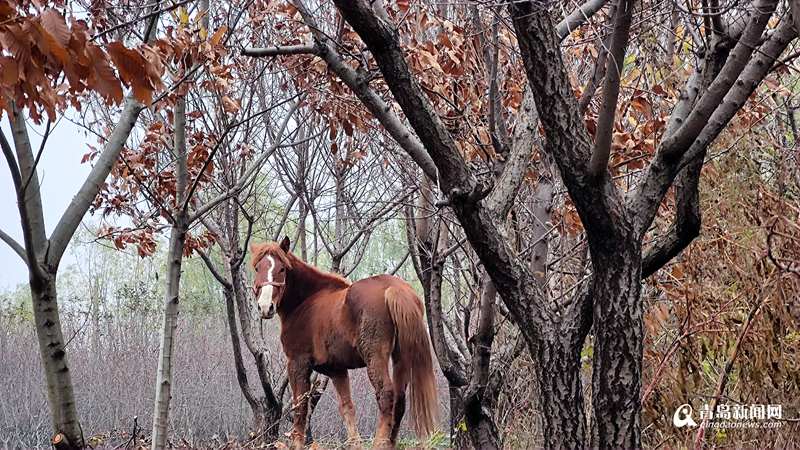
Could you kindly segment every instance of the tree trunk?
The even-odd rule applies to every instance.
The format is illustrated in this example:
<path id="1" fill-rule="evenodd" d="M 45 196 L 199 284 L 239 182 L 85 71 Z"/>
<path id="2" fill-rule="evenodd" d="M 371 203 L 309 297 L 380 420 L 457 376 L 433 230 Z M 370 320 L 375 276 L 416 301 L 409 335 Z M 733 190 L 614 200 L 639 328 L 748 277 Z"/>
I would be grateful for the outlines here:
<path id="1" fill-rule="evenodd" d="M 527 345 L 535 357 L 540 394 L 538 398 L 542 420 L 543 446 L 549 449 L 584 448 L 586 444 L 586 420 L 584 412 L 584 404 L 580 374 L 580 349 L 576 349 L 568 341 L 568 337 L 561 333 L 551 333 L 547 336 L 553 340 Z"/>
<path id="2" fill-rule="evenodd" d="M 187 194 L 188 174 L 186 144 L 186 97 L 180 97 L 176 102 L 174 114 L 174 144 L 176 183 L 175 206 L 172 211 L 174 216 L 170 236 L 167 264 L 167 282 L 156 385 L 156 389 L 152 436 L 152 450 L 160 450 L 166 448 L 169 409 L 171 398 L 172 376 L 172 365 L 174 350 L 174 342 L 178 316 L 180 280 L 184 247 L 189 224 L 188 213 L 184 203 Z"/>
<path id="3" fill-rule="evenodd" d="M 471 402 L 466 406 L 465 411 L 466 426 L 470 441 L 473 447 L 477 450 L 497 450 L 501 448 L 499 434 L 498 430 L 493 418 L 491 410 L 482 402 Z M 462 448 L 457 445 L 456 448 Z"/>
<path id="4" fill-rule="evenodd" d="M 252 409 L 254 417 L 254 431 L 263 443 L 273 442 L 279 438 L 279 423 L 284 405 L 273 390 L 269 373 L 264 344 L 262 340 L 257 341 L 251 319 L 242 266 L 236 261 L 243 250 L 239 248 L 237 204 L 227 204 L 232 210 L 227 228 L 229 248 L 234 248 L 233 257 L 226 255 L 224 259 L 225 272 L 231 281 L 231 288 L 226 290 L 227 314 L 234 350 L 234 358 L 240 387 Z M 264 396 L 255 395 L 249 386 L 245 368 L 242 362 L 241 349 L 235 321 L 236 312 L 239 316 L 239 329 L 247 347 L 255 362 L 258 377 Z"/>
<path id="5" fill-rule="evenodd" d="M 175 333 L 177 326 L 179 299 L 179 292 L 183 251 L 186 234 L 185 218 L 181 218 L 172 226 L 168 259 L 167 287 L 166 291 L 157 376 L 152 439 L 152 449 L 162 449 L 166 448 L 169 409 L 171 397 L 172 379 L 172 367 L 174 348 Z"/>
<path id="6" fill-rule="evenodd" d="M 593 357 L 592 393 L 593 413 L 591 436 L 591 448 L 641 448 L 641 429 L 640 392 L 642 371 L 643 331 L 641 292 L 641 246 L 633 239 L 617 244 L 614 252 L 593 252 L 594 282 L 592 287 L 595 345 Z"/>
<path id="7" fill-rule="evenodd" d="M 452 447 L 456 449 L 467 449 L 472 447 L 470 444 L 470 435 L 466 429 L 466 423 L 464 415 L 463 388 L 455 386 L 450 382 L 448 388 L 450 408 L 450 439 Z"/>
<path id="8" fill-rule="evenodd" d="M 278 422 L 281 412 L 280 404 L 277 408 L 268 403 L 265 397 L 256 396 L 250 388 L 246 370 L 243 361 L 239 336 L 237 329 L 235 293 L 232 288 L 224 288 L 224 294 L 226 305 L 226 316 L 230 334 L 234 359 L 234 363 L 239 387 L 252 411 L 253 417 L 253 432 L 255 436 L 254 444 L 264 444 L 272 442 L 278 439 L 279 426 Z"/>
<path id="9" fill-rule="evenodd" d="M 486 450 L 495 450 L 501 448 L 499 434 L 492 414 L 496 401 L 496 396 L 488 392 L 492 346 L 495 334 L 494 326 L 495 306 L 497 292 L 492 281 L 486 281 L 481 292 L 478 323 L 476 331 L 472 338 L 474 339 L 470 383 L 464 393 L 465 403 L 464 414 L 471 442 L 477 449 Z"/>
<path id="10" fill-rule="evenodd" d="M 48 274 L 48 278 L 44 280 L 37 280 L 32 275 L 30 283 L 33 302 L 33 307 L 38 341 L 46 378 L 48 399 L 50 407 L 54 432 L 54 436 L 62 435 L 63 442 L 59 448 L 72 449 L 84 448 L 84 440 L 77 413 L 71 378 L 71 373 L 68 366 L 63 335 L 59 317 L 56 286 L 56 274 Z"/>

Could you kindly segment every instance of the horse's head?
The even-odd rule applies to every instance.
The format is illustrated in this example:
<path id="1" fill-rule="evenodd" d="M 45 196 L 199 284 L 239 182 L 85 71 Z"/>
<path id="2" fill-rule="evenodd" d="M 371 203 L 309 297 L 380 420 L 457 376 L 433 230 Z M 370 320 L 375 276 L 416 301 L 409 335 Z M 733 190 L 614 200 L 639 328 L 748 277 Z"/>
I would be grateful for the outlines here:
<path id="1" fill-rule="evenodd" d="M 251 245 L 252 259 L 252 266 L 256 272 L 253 290 L 261 316 L 266 319 L 272 318 L 280 307 L 283 298 L 286 292 L 286 279 L 287 271 L 292 269 L 288 255 L 290 244 L 289 237 L 284 237 L 280 244 L 272 242 Z"/>

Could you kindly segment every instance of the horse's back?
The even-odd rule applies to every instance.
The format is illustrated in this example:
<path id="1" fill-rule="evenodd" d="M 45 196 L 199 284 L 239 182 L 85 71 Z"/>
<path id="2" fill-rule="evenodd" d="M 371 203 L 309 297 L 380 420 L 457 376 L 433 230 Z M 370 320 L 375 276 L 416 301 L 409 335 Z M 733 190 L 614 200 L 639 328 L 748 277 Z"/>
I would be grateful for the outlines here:
<path id="1" fill-rule="evenodd" d="M 370 277 L 354 282 L 350 287 L 346 296 L 345 301 L 353 316 L 357 320 L 361 319 L 366 315 L 370 318 L 378 320 L 382 319 L 391 323 L 391 320 L 385 298 L 385 293 L 388 288 L 393 287 L 414 293 L 410 285 L 401 279 L 395 276 L 383 274 Z"/>

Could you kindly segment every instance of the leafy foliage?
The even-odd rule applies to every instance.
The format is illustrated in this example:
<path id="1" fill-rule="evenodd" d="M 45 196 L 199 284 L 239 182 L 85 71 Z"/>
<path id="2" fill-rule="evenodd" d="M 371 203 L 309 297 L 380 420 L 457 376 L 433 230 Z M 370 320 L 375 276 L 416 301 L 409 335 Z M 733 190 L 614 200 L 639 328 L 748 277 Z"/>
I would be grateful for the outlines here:
<path id="1" fill-rule="evenodd" d="M 58 8 L 64 6 L 62 2 L 56 2 L 55 7 L 44 7 L 40 3 L 23 0 L 1 0 L 0 5 L 0 103 L 0 108 L 10 113 L 13 107 L 27 107 L 34 122 L 39 123 L 42 119 L 40 111 L 44 110 L 49 121 L 55 121 L 57 112 L 62 111 L 69 105 L 81 110 L 80 95 L 95 91 L 108 104 L 119 104 L 123 98 L 123 85 L 132 87 L 135 98 L 142 103 L 150 103 L 154 91 L 162 86 L 164 40 L 154 46 L 143 45 L 136 49 L 127 48 L 122 42 L 116 41 L 104 45 L 91 33 L 96 32 L 85 20 L 65 15 Z"/>

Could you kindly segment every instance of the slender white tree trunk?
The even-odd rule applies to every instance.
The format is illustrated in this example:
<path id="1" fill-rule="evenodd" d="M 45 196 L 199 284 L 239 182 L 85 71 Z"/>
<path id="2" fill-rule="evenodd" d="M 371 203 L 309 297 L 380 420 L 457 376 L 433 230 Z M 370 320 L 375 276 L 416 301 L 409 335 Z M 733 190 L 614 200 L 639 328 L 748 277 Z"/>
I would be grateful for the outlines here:
<path id="1" fill-rule="evenodd" d="M 177 325 L 179 306 L 179 293 L 183 250 L 187 228 L 182 224 L 176 224 L 171 230 L 166 293 L 157 374 L 153 429 L 152 431 L 153 449 L 163 449 L 166 445 L 169 411 L 172 387 L 172 367 L 174 351 L 174 344 Z"/>
<path id="2" fill-rule="evenodd" d="M 170 237 L 165 300 L 157 374 L 152 436 L 152 446 L 153 450 L 166 448 L 170 401 L 173 381 L 172 367 L 179 306 L 179 294 L 183 252 L 188 226 L 187 210 L 183 207 L 188 179 L 187 168 L 185 133 L 186 109 L 185 98 L 183 97 L 176 101 L 174 130 L 175 134 L 175 165 L 177 181 L 176 192 L 176 206 L 173 211 L 174 217 Z"/>

